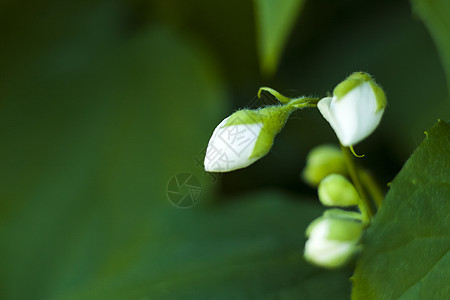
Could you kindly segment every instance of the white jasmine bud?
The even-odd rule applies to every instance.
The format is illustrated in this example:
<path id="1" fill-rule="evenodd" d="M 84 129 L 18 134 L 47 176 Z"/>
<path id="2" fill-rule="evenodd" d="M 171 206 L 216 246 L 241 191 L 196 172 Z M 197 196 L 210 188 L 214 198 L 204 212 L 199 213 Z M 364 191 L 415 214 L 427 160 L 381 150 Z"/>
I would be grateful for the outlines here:
<path id="1" fill-rule="evenodd" d="M 363 224 L 358 220 L 350 217 L 344 212 L 341 217 L 335 212 L 332 214 L 324 215 L 311 223 L 306 232 L 308 239 L 305 245 L 304 256 L 306 260 L 317 265 L 328 268 L 336 268 L 346 264 L 360 248 L 358 244 L 364 228 Z"/>
<path id="2" fill-rule="evenodd" d="M 378 125 L 380 121 L 386 105 L 386 98 L 383 90 L 375 82 L 369 74 L 358 72 L 351 75 L 334 89 L 333 93 L 333 97 L 327 97 L 320 100 L 317 106 L 322 115 L 330 124 L 343 146 L 351 146 L 361 141 L 372 133 Z"/>
<path id="3" fill-rule="evenodd" d="M 306 183 L 310 184 L 312 186 L 317 186 L 322 179 L 328 175 L 335 173 L 344 175 L 348 175 L 348 172 L 343 154 L 340 148 L 336 146 L 332 145 L 322 145 L 311 150 L 307 157 L 306 161 L 306 166 L 302 172 L 302 176 Z"/>
<path id="4" fill-rule="evenodd" d="M 318 195 L 320 200 L 323 205 L 328 206 L 343 206 L 341 207 L 349 206 L 358 205 L 361 201 L 359 196 L 355 188 L 351 182 L 343 176 L 339 174 L 331 174 L 324 178 L 320 183 L 318 187 Z"/>
<path id="5" fill-rule="evenodd" d="M 204 162 L 204 167 L 206 171 L 213 172 L 227 172 L 246 167 L 250 165 L 267 154 L 271 148 L 276 134 L 281 130 L 285 123 L 291 112 L 297 109 L 297 107 L 286 105 L 266 107 L 258 110 L 239 110 L 224 120 L 216 127 L 208 144 Z"/>

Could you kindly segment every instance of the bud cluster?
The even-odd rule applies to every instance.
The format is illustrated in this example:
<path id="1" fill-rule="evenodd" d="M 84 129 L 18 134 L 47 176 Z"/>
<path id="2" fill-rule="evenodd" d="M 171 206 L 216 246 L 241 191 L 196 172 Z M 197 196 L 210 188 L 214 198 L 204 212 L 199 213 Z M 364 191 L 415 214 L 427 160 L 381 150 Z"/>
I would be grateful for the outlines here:
<path id="1" fill-rule="evenodd" d="M 326 97 L 320 100 L 313 98 L 301 98 L 291 99 L 270 88 L 261 88 L 258 93 L 258 97 L 264 91 L 273 95 L 281 104 L 254 110 L 247 109 L 239 110 L 223 120 L 215 129 L 209 142 L 205 158 L 205 170 L 209 172 L 227 172 L 246 167 L 252 164 L 264 156 L 270 151 L 275 137 L 284 126 L 290 114 L 297 109 L 312 107 L 317 107 L 320 112 L 329 123 L 335 132 L 342 146 L 352 146 L 361 141 L 372 133 L 379 124 L 386 105 L 386 98 L 383 91 L 367 73 L 357 72 L 351 75 L 334 89 L 332 97 Z M 325 153 L 330 160 L 339 160 L 339 153 L 335 156 L 330 155 L 334 150 L 330 148 L 324 148 L 312 155 L 319 158 L 310 160 L 312 164 L 322 164 L 321 153 Z M 317 178 L 323 174 L 316 174 L 306 169 L 304 175 L 306 181 L 315 186 L 319 183 Z M 326 171 L 339 173 L 344 171 L 342 165 L 332 164 L 338 169 Z M 217 156 L 221 159 L 210 159 Z"/>
<path id="2" fill-rule="evenodd" d="M 339 209 L 328 209 L 323 215 L 312 222 L 305 232 L 308 239 L 305 245 L 304 254 L 305 259 L 310 262 L 326 268 L 335 268 L 343 265 L 349 261 L 360 248 L 359 243 L 365 224 L 364 216 L 358 212 L 352 212 Z M 303 177 L 307 183 L 314 186 L 318 186 L 318 196 L 321 203 L 327 207 L 341 207 L 358 206 L 362 203 L 360 197 L 353 184 L 345 177 L 348 173 L 345 163 L 344 156 L 338 147 L 327 145 L 317 147 L 311 151 L 307 158 L 307 163 L 303 173 Z"/>
<path id="3" fill-rule="evenodd" d="M 279 101 L 280 105 L 268 106 L 255 110 L 245 109 L 237 111 L 222 121 L 215 129 L 209 141 L 204 162 L 205 170 L 209 172 L 228 172 L 249 166 L 267 154 L 270 150 L 276 136 L 284 126 L 291 113 L 299 109 L 316 107 L 335 132 L 343 150 L 349 148 L 353 151 L 352 147 L 370 135 L 378 126 L 386 106 L 386 98 L 384 92 L 369 74 L 356 72 L 336 86 L 331 97 L 319 98 L 308 98 L 304 97 L 291 99 L 270 88 L 261 88 L 258 93 L 259 98 L 262 92 L 268 92 Z M 366 198 L 359 182 L 355 176 L 355 169 L 348 166 L 348 155 L 344 155 L 339 147 L 324 145 L 316 148 L 309 153 L 306 164 L 301 177 L 310 185 L 318 188 L 319 201 L 326 207 L 341 207 L 358 206 L 362 213 L 333 208 L 326 210 L 323 215 L 312 222 L 306 231 L 307 240 L 304 252 L 305 259 L 317 265 L 329 268 L 334 268 L 344 265 L 360 250 L 359 242 L 371 215 L 365 202 Z M 358 192 L 351 182 L 347 179 L 349 175 L 358 187 Z"/>

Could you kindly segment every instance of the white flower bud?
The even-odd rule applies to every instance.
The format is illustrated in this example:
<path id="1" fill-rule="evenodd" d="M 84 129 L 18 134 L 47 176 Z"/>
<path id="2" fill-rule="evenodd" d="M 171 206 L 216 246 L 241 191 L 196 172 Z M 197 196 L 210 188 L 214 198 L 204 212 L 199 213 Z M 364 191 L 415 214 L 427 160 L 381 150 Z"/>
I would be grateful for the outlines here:
<path id="1" fill-rule="evenodd" d="M 330 124 L 343 146 L 351 146 L 361 141 L 372 133 L 378 125 L 380 121 L 386 105 L 386 98 L 384 92 L 368 74 L 359 72 L 351 75 L 334 89 L 333 93 L 333 97 L 326 97 L 319 101 L 318 108 L 322 115 Z"/>
<path id="2" fill-rule="evenodd" d="M 343 206 L 341 207 L 349 206 L 358 205 L 361 201 L 359 196 L 355 188 L 352 183 L 343 176 L 338 174 L 331 174 L 324 178 L 320 183 L 318 187 L 318 195 L 320 200 L 323 205 L 328 206 Z"/>
<path id="3" fill-rule="evenodd" d="M 360 221 L 350 217 L 344 211 L 341 218 L 337 213 L 327 214 L 313 221 L 307 229 L 306 233 L 309 238 L 305 245 L 304 256 L 306 260 L 317 265 L 328 268 L 334 268 L 342 266 L 348 262 L 359 249 L 358 243 L 361 237 L 364 227 Z"/>
<path id="4" fill-rule="evenodd" d="M 227 172 L 246 167 L 250 165 L 267 154 L 271 148 L 276 135 L 282 128 L 291 112 L 297 108 L 291 106 L 272 106 L 257 110 L 239 110 L 221 122 L 216 128 L 208 144 L 204 162 L 204 167 L 207 172 Z"/>
<path id="5" fill-rule="evenodd" d="M 314 187 L 318 185 L 321 180 L 325 177 L 330 174 L 336 173 L 344 175 L 348 175 L 348 172 L 343 154 L 340 148 L 336 146 L 332 145 L 323 145 L 316 147 L 312 150 L 309 153 L 306 160 L 306 166 L 302 173 L 302 176 L 306 183 L 307 183 Z"/>

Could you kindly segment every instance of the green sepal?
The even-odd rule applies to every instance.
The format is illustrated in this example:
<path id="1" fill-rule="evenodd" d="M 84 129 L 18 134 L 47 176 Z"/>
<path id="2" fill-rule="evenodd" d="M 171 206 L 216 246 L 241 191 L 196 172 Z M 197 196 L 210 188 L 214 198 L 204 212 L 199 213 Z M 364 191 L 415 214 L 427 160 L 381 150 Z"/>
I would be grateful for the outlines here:
<path id="1" fill-rule="evenodd" d="M 254 110 L 243 109 L 237 111 L 231 115 L 222 127 L 237 125 L 254 124 L 263 123 L 263 126 L 256 141 L 255 146 L 249 158 L 260 158 L 267 154 L 272 146 L 275 137 L 281 130 L 284 126 L 290 114 L 296 110 L 308 107 L 315 107 L 320 99 L 303 97 L 291 99 L 284 96 L 272 89 L 268 88 L 260 88 L 258 95 L 259 97 L 262 90 L 267 91 L 274 95 L 281 102 L 289 101 L 285 103 L 273 106 L 268 106 Z"/>
<path id="2" fill-rule="evenodd" d="M 272 146 L 275 137 L 281 130 L 284 126 L 288 118 L 293 111 L 297 110 L 297 108 L 292 106 L 286 105 L 280 106 L 271 106 L 263 108 L 259 110 L 260 115 L 264 117 L 264 124 L 261 130 L 250 158 L 261 157 L 267 154 Z"/>
<path id="3" fill-rule="evenodd" d="M 331 240 L 342 241 L 352 241 L 359 240 L 361 236 L 364 229 L 364 225 L 360 220 L 358 213 L 352 212 L 347 212 L 342 210 L 336 209 L 324 211 L 324 215 L 314 220 L 309 225 L 306 230 L 306 236 L 309 237 L 314 227 L 321 222 L 327 220 L 331 222 L 330 231 L 328 232 L 327 239 Z"/>
<path id="4" fill-rule="evenodd" d="M 380 110 L 385 108 L 387 104 L 387 102 L 385 94 L 382 88 L 372 80 L 371 82 L 370 80 L 370 85 L 375 95 L 377 103 L 377 108 L 376 112 L 380 111 Z"/>
<path id="5" fill-rule="evenodd" d="M 354 220 L 347 218 L 332 218 L 332 225 L 329 232 L 328 237 L 330 240 L 345 241 L 351 241 L 360 240 L 364 227 L 363 223 L 359 221 Z"/>
<path id="6" fill-rule="evenodd" d="M 345 95 L 358 86 L 366 82 L 368 82 L 374 93 L 376 98 L 377 106 L 377 111 L 385 108 L 387 103 L 385 94 L 383 90 L 375 81 L 369 74 L 362 72 L 355 72 L 348 77 L 343 81 L 337 85 L 333 91 L 333 95 L 338 99 L 336 100 L 342 99 Z"/>
<path id="7" fill-rule="evenodd" d="M 260 110 L 254 110 L 242 109 L 237 111 L 230 116 L 227 121 L 223 126 L 224 127 L 236 125 L 255 124 L 264 122 L 264 115 L 260 115 Z"/>
<path id="8" fill-rule="evenodd" d="M 264 91 L 269 93 L 273 96 L 279 101 L 284 104 L 286 104 L 292 101 L 294 99 L 283 95 L 277 91 L 271 88 L 267 87 L 261 87 L 258 91 L 258 95 L 257 93 L 258 98 L 261 98 L 261 93 Z"/>
<path id="9" fill-rule="evenodd" d="M 349 76 L 343 81 L 336 86 L 333 91 L 333 95 L 337 97 L 337 99 L 342 99 L 345 95 L 356 87 L 364 83 L 372 80 L 371 76 L 369 74 L 362 72 L 355 72 Z"/>
<path id="10" fill-rule="evenodd" d="M 284 126 L 291 113 L 299 109 L 317 106 L 318 99 L 312 98 L 302 97 L 293 99 L 287 104 L 275 106 L 269 106 L 258 110 L 259 114 L 264 121 L 264 123 L 250 158 L 261 157 L 267 154 L 273 143 L 275 137 L 281 130 Z"/>
<path id="11" fill-rule="evenodd" d="M 332 217 L 347 218 L 353 220 L 357 220 L 362 221 L 363 217 L 361 214 L 361 213 L 354 211 L 348 211 L 340 209 L 335 208 L 333 209 L 327 209 L 323 214 L 324 217 Z"/>
<path id="12" fill-rule="evenodd" d="M 275 106 L 269 106 L 255 110 L 242 109 L 232 114 L 224 125 L 224 127 L 236 125 L 242 125 L 263 123 L 263 126 L 259 134 L 253 150 L 249 158 L 260 158 L 267 154 L 271 148 L 275 137 L 284 126 L 290 114 L 299 108 L 294 105 L 279 105 Z"/>

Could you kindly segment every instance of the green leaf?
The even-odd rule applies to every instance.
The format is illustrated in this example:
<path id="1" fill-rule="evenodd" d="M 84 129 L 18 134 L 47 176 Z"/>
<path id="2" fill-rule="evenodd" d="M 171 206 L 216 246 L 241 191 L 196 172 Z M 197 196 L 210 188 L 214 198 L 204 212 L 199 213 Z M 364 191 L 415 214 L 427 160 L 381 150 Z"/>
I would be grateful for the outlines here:
<path id="1" fill-rule="evenodd" d="M 407 162 L 390 186 L 391 188 L 381 208 L 375 217 L 365 236 L 365 246 L 357 265 L 353 279 L 352 299 L 447 299 L 450 294 L 449 280 L 450 276 L 450 221 L 449 217 L 450 205 L 449 197 L 450 193 L 450 125 L 440 120 L 427 134 L 426 138 Z"/>
<path id="2" fill-rule="evenodd" d="M 450 17 L 450 1 L 446 0 L 411 0 L 414 11 L 424 21 L 436 44 L 445 70 L 447 77 L 447 82 L 448 92 L 450 92 Z"/>
<path id="3" fill-rule="evenodd" d="M 46 13 L 33 13 L 20 5 L 10 4 L 8 26 L 0 27 L 4 43 L 0 50 L 0 64 L 6 77 L 0 83 L 1 108 L 0 113 L 1 170 L 0 175 L 0 254 L 2 261 L 0 272 L 0 299 L 64 299 L 58 296 L 85 289 L 96 279 L 122 273 L 132 264 L 140 264 L 136 259 L 147 242 L 158 252 L 156 237 L 159 226 L 146 227 L 149 221 L 158 217 L 160 207 L 173 208 L 166 196 L 166 187 L 171 177 L 180 172 L 191 172 L 201 181 L 205 200 L 213 182 L 203 171 L 201 153 L 222 114 L 226 96 L 222 79 L 210 54 L 189 38 L 182 37 L 165 27 L 146 27 L 128 35 L 124 29 L 124 8 L 113 0 L 90 5 L 80 2 L 52 3 L 40 8 Z M 27 22 L 14 17 L 27 12 Z"/>
<path id="4" fill-rule="evenodd" d="M 5 36 L 0 62 L 7 77 L 1 82 L 0 139 L 1 172 L 0 177 L 0 254 L 2 261 L 0 272 L 0 299 L 229 299 L 274 297 L 283 298 L 332 299 L 334 295 L 349 296 L 349 271 L 324 271 L 304 263 L 302 256 L 305 229 L 309 221 L 321 214 L 321 206 L 301 203 L 299 199 L 268 191 L 251 196 L 243 196 L 233 203 L 220 205 L 210 194 L 211 180 L 194 159 L 202 160 L 201 154 L 214 128 L 223 117 L 223 107 L 226 97 L 222 80 L 210 54 L 192 40 L 164 27 L 144 27 L 128 36 L 118 24 L 123 24 L 123 7 L 107 1 L 96 11 L 80 2 L 45 6 L 45 14 L 31 14 L 25 23 L 16 24 L 22 7 L 9 11 L 11 27 L 0 27 L 0 32 L 17 31 Z M 167 200 L 168 181 L 178 172 L 190 172 L 198 178 L 203 188 L 203 197 L 198 206 L 190 209 L 178 209 Z M 20 48 L 16 43 L 15 34 L 20 34 Z M 322 289 L 323 281 L 330 286 Z M 76 11 L 77 17 L 69 18 Z"/>
<path id="5" fill-rule="evenodd" d="M 304 4 L 305 0 L 255 0 L 256 24 L 258 37 L 258 44 L 257 46 L 259 53 L 260 64 L 263 75 L 270 76 L 275 72 L 284 46 L 296 20 Z"/>
<path id="6" fill-rule="evenodd" d="M 144 244 L 135 257 L 125 268 L 118 272 L 95 278 L 87 288 L 70 294 L 60 295 L 54 299 L 231 299 L 337 299 L 345 299 L 350 296 L 349 270 L 330 271 L 317 268 L 305 262 L 302 256 L 302 252 L 305 240 L 303 232 L 309 222 L 320 214 L 323 209 L 320 205 L 302 203 L 291 197 L 272 191 L 263 191 L 256 194 L 234 198 L 232 204 L 211 206 L 201 205 L 186 211 L 169 206 L 160 210 L 143 227 L 140 234 Z M 157 233 L 153 235 L 151 240 L 145 240 L 151 228 L 157 228 Z"/>

